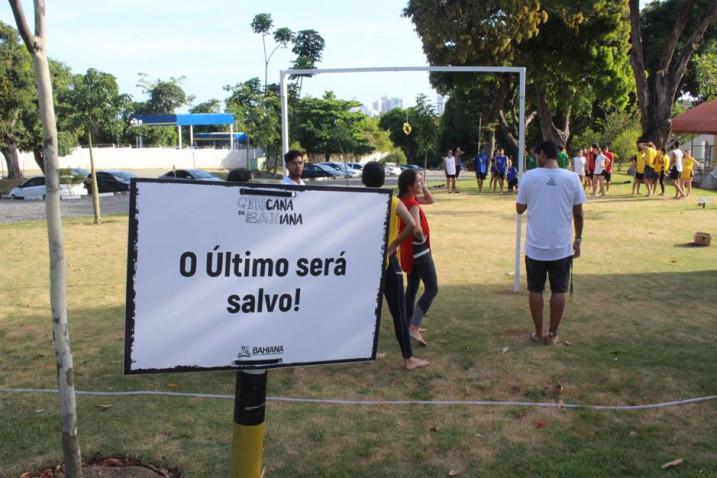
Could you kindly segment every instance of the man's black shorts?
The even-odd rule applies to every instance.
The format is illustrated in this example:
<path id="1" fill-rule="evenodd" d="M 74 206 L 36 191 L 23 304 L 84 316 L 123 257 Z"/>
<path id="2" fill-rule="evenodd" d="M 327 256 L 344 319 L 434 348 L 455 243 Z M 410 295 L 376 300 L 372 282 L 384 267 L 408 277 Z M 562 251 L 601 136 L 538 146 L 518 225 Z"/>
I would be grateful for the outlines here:
<path id="1" fill-rule="evenodd" d="M 565 293 L 569 291 L 570 273 L 572 262 L 572 256 L 557 260 L 551 261 L 545 261 L 535 260 L 525 256 L 528 290 L 531 292 L 542 293 L 545 287 L 546 276 L 549 278 L 550 286 L 552 293 Z"/>
<path id="2" fill-rule="evenodd" d="M 636 180 L 644 180 L 645 176 L 645 174 L 643 173 L 636 173 L 635 176 Z"/>
<path id="3" fill-rule="evenodd" d="M 478 179 L 483 180 L 485 180 L 487 175 L 485 174 L 487 173 L 482 173 L 478 171 L 476 171 L 476 175 Z"/>

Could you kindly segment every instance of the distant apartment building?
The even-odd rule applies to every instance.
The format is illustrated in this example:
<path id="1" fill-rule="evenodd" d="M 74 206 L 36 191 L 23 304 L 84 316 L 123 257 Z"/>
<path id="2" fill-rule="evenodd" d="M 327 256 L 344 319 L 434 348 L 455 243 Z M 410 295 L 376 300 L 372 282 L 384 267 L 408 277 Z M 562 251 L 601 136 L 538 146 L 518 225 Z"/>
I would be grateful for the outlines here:
<path id="1" fill-rule="evenodd" d="M 441 116 L 444 113 L 445 109 L 445 100 L 446 98 L 442 95 L 437 95 L 436 104 L 436 111 L 437 115 Z"/>
<path id="2" fill-rule="evenodd" d="M 403 100 L 399 98 L 395 97 L 390 98 L 382 97 L 380 101 L 381 102 L 380 107 L 380 113 L 384 113 L 396 108 L 403 108 Z"/>

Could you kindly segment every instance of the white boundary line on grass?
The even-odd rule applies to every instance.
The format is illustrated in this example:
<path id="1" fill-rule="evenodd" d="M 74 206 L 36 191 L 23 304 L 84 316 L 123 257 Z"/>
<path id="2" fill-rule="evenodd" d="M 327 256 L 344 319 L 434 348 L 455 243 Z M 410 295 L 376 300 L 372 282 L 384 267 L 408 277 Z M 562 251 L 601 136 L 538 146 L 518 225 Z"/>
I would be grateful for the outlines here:
<path id="1" fill-rule="evenodd" d="M 680 406 L 717 400 L 717 395 L 707 396 L 657 403 L 634 405 L 594 405 L 548 402 L 497 401 L 483 400 L 354 400 L 332 399 L 320 399 L 285 397 L 267 397 L 267 401 L 327 405 L 349 405 L 368 406 L 391 405 L 410 405 L 455 406 L 463 405 L 474 406 L 489 406 L 578 409 L 585 409 L 605 411 L 627 411 L 657 409 Z M 181 392 L 145 391 L 121 391 L 113 392 L 91 391 L 75 391 L 76 395 L 83 396 L 158 396 L 221 399 L 235 399 L 234 395 Z M 57 393 L 58 389 L 8 388 L 0 388 L 0 393 Z"/>

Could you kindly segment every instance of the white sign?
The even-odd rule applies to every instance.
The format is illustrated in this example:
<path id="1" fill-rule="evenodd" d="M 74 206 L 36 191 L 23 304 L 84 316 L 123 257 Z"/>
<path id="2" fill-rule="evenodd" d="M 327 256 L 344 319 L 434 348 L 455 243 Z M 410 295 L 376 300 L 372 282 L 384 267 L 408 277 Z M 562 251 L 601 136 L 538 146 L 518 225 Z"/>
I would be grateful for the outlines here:
<path id="1" fill-rule="evenodd" d="M 266 368 L 375 359 L 382 296 L 382 278 L 390 205 L 390 191 L 360 188 L 339 188 L 138 179 L 131 184 L 125 353 L 125 374 L 227 369 Z"/>

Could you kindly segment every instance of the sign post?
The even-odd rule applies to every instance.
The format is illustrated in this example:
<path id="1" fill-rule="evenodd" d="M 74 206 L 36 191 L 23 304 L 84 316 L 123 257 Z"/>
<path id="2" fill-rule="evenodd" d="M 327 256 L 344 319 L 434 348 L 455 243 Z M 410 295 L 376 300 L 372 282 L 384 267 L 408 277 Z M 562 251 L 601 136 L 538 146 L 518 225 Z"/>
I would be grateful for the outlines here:
<path id="1" fill-rule="evenodd" d="M 231 456 L 232 456 L 231 478 L 259 478 L 262 474 L 264 440 L 266 428 L 265 423 L 265 411 L 267 372 L 263 370 L 238 371 L 236 381 L 233 439 Z"/>
<path id="2" fill-rule="evenodd" d="M 125 374 L 137 374 L 237 370 L 232 453 L 232 478 L 255 478 L 261 475 L 265 429 L 264 425 L 267 372 L 271 368 L 375 360 L 382 302 L 382 278 L 390 213 L 391 191 L 361 188 L 296 186 L 177 180 L 133 179 L 131 184 L 129 229 L 125 350 Z"/>

